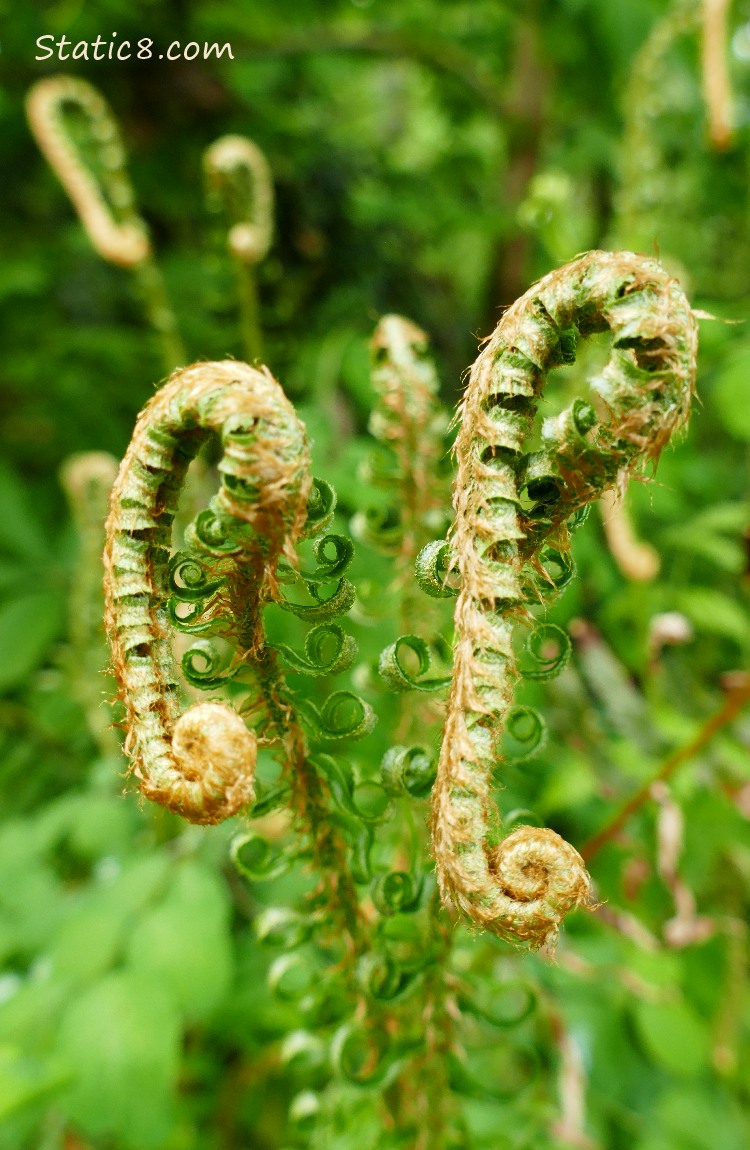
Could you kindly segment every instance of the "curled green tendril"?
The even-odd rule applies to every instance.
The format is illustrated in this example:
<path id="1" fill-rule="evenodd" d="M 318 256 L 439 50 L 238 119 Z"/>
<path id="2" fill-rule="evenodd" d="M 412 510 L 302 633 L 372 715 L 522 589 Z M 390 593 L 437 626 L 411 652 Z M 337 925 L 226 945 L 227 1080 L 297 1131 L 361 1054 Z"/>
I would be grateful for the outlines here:
<path id="1" fill-rule="evenodd" d="M 273 785 L 265 785 L 258 782 L 256 786 L 256 797 L 252 808 L 248 813 L 250 818 L 257 819 L 287 804 L 290 796 L 290 787 L 288 783 L 284 782 Z"/>
<path id="2" fill-rule="evenodd" d="M 377 1002 L 392 1003 L 401 999 L 412 989 L 415 979 L 415 972 L 403 970 L 388 954 L 379 951 L 374 951 L 363 955 L 358 964 L 357 971 L 358 981 L 369 997 Z"/>
<path id="3" fill-rule="evenodd" d="M 204 565 L 193 555 L 178 551 L 171 559 L 168 568 L 168 583 L 174 599 L 182 603 L 191 603 L 209 599 L 223 584 L 225 580 L 212 578 Z"/>
<path id="4" fill-rule="evenodd" d="M 337 496 L 334 488 L 323 479 L 313 476 L 306 509 L 307 514 L 303 532 L 303 536 L 311 536 L 327 530 L 332 522 L 337 503 Z"/>
<path id="5" fill-rule="evenodd" d="M 490 987 L 486 983 L 474 984 L 471 991 L 460 995 L 459 1002 L 462 1009 L 469 1012 L 498 1029 L 508 1029 L 518 1026 L 534 1013 L 538 1004 L 538 995 L 533 986 L 528 983 L 520 981 L 511 981 L 499 984 L 493 981 Z"/>
<path id="6" fill-rule="evenodd" d="M 356 596 L 355 586 L 345 577 L 340 580 L 335 588 L 327 598 L 322 597 L 318 583 L 306 583 L 306 589 L 315 602 L 311 604 L 303 604 L 295 603 L 283 596 L 279 601 L 279 606 L 304 620 L 310 621 L 314 620 L 327 621 L 347 613 L 353 606 Z"/>
<path id="7" fill-rule="evenodd" d="M 340 791 L 338 795 L 334 795 L 331 787 L 332 796 L 338 809 L 330 812 L 328 817 L 331 824 L 340 827 L 349 847 L 349 869 L 353 882 L 360 884 L 368 884 L 372 877 L 371 852 L 374 840 L 374 827 L 383 821 L 382 813 L 373 818 L 368 810 L 361 811 L 357 805 L 354 789 L 344 794 Z M 386 804 L 383 810 L 387 809 L 387 795 L 382 797 Z M 356 810 L 357 814 L 351 814 Z"/>
<path id="8" fill-rule="evenodd" d="M 369 452 L 362 468 L 362 476 L 366 481 L 382 488 L 393 488 L 397 486 L 402 477 L 401 469 L 397 459 L 392 450 L 383 448 L 380 444 Z"/>
<path id="9" fill-rule="evenodd" d="M 419 972 L 434 963 L 436 955 L 436 943 L 425 916 L 409 910 L 405 913 L 399 912 L 384 916 L 380 921 L 378 929 L 378 936 L 380 944 L 398 967 L 413 974 Z"/>
<path id="10" fill-rule="evenodd" d="M 301 717 L 315 738 L 328 741 L 343 739 L 361 739 L 373 731 L 378 718 L 368 703 L 352 691 L 337 691 L 328 696 L 320 708 L 309 700 L 297 700 L 297 707 Z"/>
<path id="11" fill-rule="evenodd" d="M 415 579 L 423 592 L 433 598 L 454 598 L 459 594 L 458 590 L 446 582 L 452 570 L 452 551 L 449 543 L 444 540 L 437 540 L 428 544 L 419 552 L 415 564 Z"/>
<path id="12" fill-rule="evenodd" d="M 365 511 L 356 513 L 351 522 L 351 529 L 356 538 L 387 553 L 394 553 L 399 549 L 404 535 L 402 520 L 398 508 L 387 506 L 368 507 Z"/>
<path id="13" fill-rule="evenodd" d="M 268 946 L 280 946 L 287 950 L 293 949 L 307 941 L 312 935 L 315 925 L 314 919 L 308 914 L 304 915 L 289 907 L 271 906 L 261 911 L 254 920 L 254 928 L 257 939 Z"/>
<path id="14" fill-rule="evenodd" d="M 246 545 L 249 533 L 247 526 L 240 523 L 233 517 L 222 513 L 216 506 L 216 501 L 212 500 L 208 507 L 201 511 L 188 526 L 185 533 L 186 544 L 192 548 L 213 556 L 219 556 L 236 554 Z"/>
<path id="15" fill-rule="evenodd" d="M 560 674 L 567 664 L 571 656 L 572 646 L 570 638 L 564 630 L 555 624 L 541 623 L 528 637 L 525 644 L 525 651 L 532 661 L 531 665 L 520 664 L 520 675 L 529 680 L 547 680 Z"/>
<path id="16" fill-rule="evenodd" d="M 537 581 L 537 588 L 544 594 L 557 594 L 568 586 L 576 576 L 577 570 L 572 556 L 569 551 L 563 551 L 554 547 L 544 547 L 541 552 L 539 558 L 543 573 Z"/>
<path id="17" fill-rule="evenodd" d="M 339 760 L 328 754 L 317 754 L 314 760 L 315 766 L 326 780 L 333 800 L 340 812 L 368 824 L 375 825 L 384 821 L 390 814 L 389 796 L 384 787 L 374 782 L 365 782 L 355 786 L 351 775 Z M 370 839 L 366 842 L 352 843 L 357 850 L 369 852 Z M 361 869 L 369 875 L 369 860 Z M 346 824 L 351 838 L 351 825 Z"/>
<path id="18" fill-rule="evenodd" d="M 279 1059 L 282 1066 L 290 1068 L 292 1072 L 313 1073 L 318 1072 L 324 1065 L 327 1059 L 327 1047 L 323 1039 L 316 1035 L 304 1030 L 296 1030 L 287 1034 L 281 1044 Z"/>
<path id="19" fill-rule="evenodd" d="M 281 848 L 258 833 L 252 832 L 236 836 L 232 841 L 230 847 L 230 857 L 238 872 L 244 877 L 256 882 L 266 881 L 279 877 L 287 871 L 293 862 L 294 856 L 290 850 Z"/>
<path id="20" fill-rule="evenodd" d="M 200 634 L 210 632 L 215 629 L 217 622 L 215 617 L 205 617 L 206 603 L 201 601 L 186 602 L 173 596 L 167 602 L 167 610 L 169 622 L 177 631 L 187 634 Z"/>
<path id="21" fill-rule="evenodd" d="M 388 1078 L 397 1068 L 387 1035 L 383 1032 L 359 1023 L 347 1023 L 335 1033 L 331 1046 L 331 1062 L 336 1074 L 350 1084 L 361 1087 L 384 1086 Z"/>
<path id="22" fill-rule="evenodd" d="M 381 914 L 390 915 L 416 909 L 422 889 L 422 878 L 407 872 L 393 871 L 377 876 L 372 882 L 370 892 L 374 904 Z"/>
<path id="23" fill-rule="evenodd" d="M 378 664 L 378 671 L 381 677 L 390 688 L 399 692 L 414 690 L 430 692 L 446 687 L 450 682 L 450 676 L 427 678 L 432 662 L 429 646 L 425 640 L 416 635 L 403 635 L 381 652 Z M 416 657 L 417 665 L 413 673 L 404 665 L 403 656 L 408 650 Z"/>
<path id="24" fill-rule="evenodd" d="M 383 787 L 392 796 L 409 795 L 416 798 L 425 798 L 430 792 L 436 776 L 436 763 L 424 747 L 395 745 L 386 752 L 381 763 L 381 774 Z"/>
<path id="25" fill-rule="evenodd" d="M 532 707 L 516 705 L 508 712 L 503 737 L 503 749 L 508 759 L 517 763 L 527 760 L 543 749 L 547 739 L 547 727 L 541 714 Z"/>
<path id="26" fill-rule="evenodd" d="M 223 670 L 226 660 L 212 642 L 206 639 L 199 639 L 181 657 L 181 669 L 186 680 L 190 685 L 203 690 L 212 690 L 223 686 L 237 674 L 239 666 Z"/>
<path id="27" fill-rule="evenodd" d="M 272 964 L 267 974 L 267 984 L 269 989 L 276 997 L 285 1002 L 294 1002 L 304 998 L 311 992 L 320 976 L 320 972 L 306 954 L 294 953 L 279 956 Z"/>
<path id="28" fill-rule="evenodd" d="M 584 525 L 588 519 L 591 509 L 591 504 L 586 504 L 573 513 L 567 521 L 566 526 L 569 531 L 574 532 Z"/>
<path id="29" fill-rule="evenodd" d="M 317 566 L 313 572 L 303 572 L 303 577 L 307 582 L 316 583 L 324 583 L 340 579 L 351 564 L 354 554 L 354 547 L 352 541 L 346 536 L 334 534 L 326 534 L 315 540 L 313 547 L 313 553 Z M 333 549 L 333 554 L 328 553 Z"/>
<path id="30" fill-rule="evenodd" d="M 358 645 L 353 637 L 345 633 L 340 625 L 330 622 L 320 624 L 312 628 L 305 637 L 304 654 L 300 654 L 286 645 L 279 644 L 276 649 L 290 670 L 299 673 L 309 675 L 333 675 L 347 670 L 353 662 L 358 650 Z"/>

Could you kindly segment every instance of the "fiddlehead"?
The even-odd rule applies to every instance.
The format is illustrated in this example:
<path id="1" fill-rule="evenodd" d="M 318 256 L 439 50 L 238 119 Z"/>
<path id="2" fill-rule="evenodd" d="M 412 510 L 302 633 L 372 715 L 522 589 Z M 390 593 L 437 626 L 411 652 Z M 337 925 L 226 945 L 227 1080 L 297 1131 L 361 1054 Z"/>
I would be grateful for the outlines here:
<path id="1" fill-rule="evenodd" d="M 268 252 L 272 241 L 274 196 L 270 169 L 264 154 L 251 140 L 239 135 L 223 136 L 207 149 L 204 156 L 204 165 L 211 190 L 221 201 L 230 224 L 227 240 L 231 252 L 239 259 L 251 264 L 261 262 Z"/>
<path id="2" fill-rule="evenodd" d="M 60 470 L 60 481 L 66 495 L 78 541 L 77 556 L 70 589 L 70 618 L 69 629 L 70 657 L 67 661 L 75 693 L 84 711 L 90 731 L 104 754 L 118 751 L 116 738 L 104 706 L 104 687 L 102 676 L 106 662 L 106 647 L 102 631 L 102 608 L 101 555 L 109 495 L 118 471 L 117 459 L 105 452 L 83 452 L 67 457 Z"/>
<path id="3" fill-rule="evenodd" d="M 105 553 L 105 618 L 114 668 L 127 716 L 127 747 L 142 793 L 196 823 L 215 823 L 233 814 L 252 801 L 256 738 L 233 708 L 215 701 L 192 706 L 183 713 L 170 634 L 170 618 L 180 626 L 179 604 L 191 607 L 190 621 L 181 628 L 199 630 L 219 620 L 245 663 L 260 654 L 263 641 L 260 608 L 275 593 L 276 563 L 282 555 L 294 563 L 293 545 L 304 524 L 310 481 L 305 431 L 271 373 L 230 361 L 197 365 L 174 374 L 141 413 L 113 490 Z M 198 515 L 189 532 L 189 552 L 170 559 L 172 521 L 189 462 L 212 431 L 220 437 L 223 453 L 219 467 L 222 485 L 209 510 Z"/>
<path id="4" fill-rule="evenodd" d="M 253 359 L 262 355 L 257 292 L 253 268 L 265 258 L 270 248 L 273 235 L 274 193 L 270 168 L 264 154 L 251 140 L 239 135 L 228 135 L 217 140 L 206 150 L 203 161 L 211 202 L 221 209 L 229 224 L 227 243 L 236 265 L 243 333 L 248 358 Z"/>
<path id="5" fill-rule="evenodd" d="M 125 167 L 125 154 L 117 125 L 106 102 L 97 90 L 85 81 L 67 76 L 55 76 L 40 81 L 31 88 L 27 98 L 27 111 L 29 122 L 40 149 L 62 183 L 96 251 L 106 260 L 130 269 L 148 259 L 150 246 L 145 225 L 137 213 L 134 194 Z"/>
<path id="6" fill-rule="evenodd" d="M 372 380 L 378 401 L 370 417 L 370 430 L 374 437 L 393 452 L 396 466 L 392 474 L 374 478 L 395 491 L 400 511 L 400 531 L 399 552 L 402 569 L 399 573 L 401 582 L 412 567 L 417 553 L 439 526 L 442 503 L 438 475 L 444 450 L 444 440 L 447 424 L 439 399 L 439 383 L 435 369 L 428 356 L 428 337 L 412 322 L 398 315 L 386 315 L 379 322 L 371 342 Z"/>
<path id="7" fill-rule="evenodd" d="M 169 371 L 185 358 L 159 271 L 154 261 L 146 225 L 138 213 L 134 192 L 127 173 L 125 152 L 117 123 L 109 106 L 97 89 L 82 79 L 66 76 L 54 76 L 38 81 L 29 91 L 26 103 L 28 121 L 40 149 L 63 186 L 77 213 L 93 247 L 104 260 L 133 271 L 137 276 L 149 320 L 162 342 L 164 358 Z"/>
<path id="8" fill-rule="evenodd" d="M 551 830 L 521 826 L 497 846 L 491 846 L 490 786 L 499 737 L 513 707 L 513 688 L 518 676 L 512 641 L 514 623 L 529 619 L 529 603 L 545 586 L 544 550 L 550 543 L 563 559 L 569 550 L 570 518 L 648 459 L 655 462 L 672 433 L 686 422 L 693 386 L 697 340 L 694 318 L 679 286 L 653 261 L 628 253 L 591 252 L 542 279 L 507 311 L 475 363 L 460 411 L 452 545 L 462 582 L 455 613 L 457 641 L 451 693 L 433 801 L 432 832 L 441 889 L 471 920 L 503 937 L 533 946 L 553 944 L 562 918 L 573 907 L 590 902 L 590 881 L 578 852 Z M 592 405 L 580 399 L 542 425 L 542 450 L 523 454 L 547 372 L 573 360 L 576 337 L 608 330 L 612 337 L 611 359 L 595 384 L 606 419 L 600 422 Z M 522 491 L 532 506 L 523 510 Z"/>

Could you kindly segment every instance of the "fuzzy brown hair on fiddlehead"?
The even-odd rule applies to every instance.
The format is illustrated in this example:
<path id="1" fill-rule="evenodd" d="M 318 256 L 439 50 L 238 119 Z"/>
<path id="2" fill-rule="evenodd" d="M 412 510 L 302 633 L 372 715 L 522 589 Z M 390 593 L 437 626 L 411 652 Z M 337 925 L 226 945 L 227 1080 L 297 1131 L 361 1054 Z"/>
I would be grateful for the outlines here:
<path id="1" fill-rule="evenodd" d="M 311 480 L 305 430 L 271 373 L 228 361 L 200 364 L 175 373 L 142 411 L 112 493 L 105 551 L 105 621 L 112 651 L 113 666 L 126 712 L 126 748 L 143 794 L 197 823 L 215 823 L 239 811 L 253 800 L 256 739 L 239 714 L 225 703 L 211 702 L 193 705 L 184 711 L 171 635 L 174 626 L 200 634 L 217 626 L 235 647 L 241 663 L 251 661 L 263 645 L 261 608 L 276 592 L 276 564 L 281 557 L 295 564 L 294 543 L 304 525 Z M 218 435 L 222 447 L 220 492 L 190 526 L 188 550 L 170 558 L 172 525 L 188 464 L 210 434 Z M 190 651 L 181 662 L 187 676 L 192 666 Z M 211 653 L 201 652 L 210 665 Z"/>
<path id="2" fill-rule="evenodd" d="M 462 581 L 455 614 L 457 641 L 452 684 L 432 809 L 433 842 L 442 894 L 477 924 L 504 938 L 534 947 L 553 946 L 562 918 L 573 907 L 591 902 L 590 881 L 579 853 L 552 830 L 523 826 L 492 847 L 491 781 L 499 760 L 498 743 L 502 731 L 513 723 L 513 692 L 519 673 L 513 646 L 514 625 L 533 622 L 529 608 L 552 583 L 551 567 L 565 563 L 570 543 L 571 517 L 649 460 L 655 463 L 672 433 L 687 422 L 693 388 L 697 343 L 696 322 L 683 292 L 656 262 L 628 252 L 591 252 L 543 278 L 508 309 L 473 366 L 459 415 L 452 551 Z M 575 359 L 576 338 L 608 330 L 613 342 L 609 361 L 595 382 L 602 419 L 591 403 L 578 398 L 559 415 L 543 422 L 541 451 L 524 452 L 548 371 Z"/>
<path id="3" fill-rule="evenodd" d="M 104 259 L 124 267 L 131 268 L 149 258 L 150 246 L 145 225 L 137 213 L 133 191 L 125 169 L 125 154 L 117 125 L 105 100 L 93 86 L 81 79 L 65 76 L 53 76 L 37 82 L 30 90 L 27 99 L 27 111 L 29 122 L 40 149 L 62 183 L 82 222 L 93 246 Z M 86 147 L 87 159 L 73 133 L 74 121 L 80 121 L 79 129 Z"/>

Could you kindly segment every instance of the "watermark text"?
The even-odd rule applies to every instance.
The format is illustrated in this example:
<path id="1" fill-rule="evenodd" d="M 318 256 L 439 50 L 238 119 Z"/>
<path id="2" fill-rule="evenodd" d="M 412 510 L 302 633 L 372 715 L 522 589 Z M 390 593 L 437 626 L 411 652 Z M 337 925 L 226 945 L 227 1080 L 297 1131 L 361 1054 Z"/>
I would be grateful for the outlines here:
<path id="1" fill-rule="evenodd" d="M 107 38 L 98 35 L 94 41 L 73 41 L 65 36 L 56 37 L 50 33 L 36 38 L 36 61 L 55 59 L 60 61 L 73 60 L 92 60 L 96 61 L 111 60 L 125 61 L 130 59 L 145 60 L 155 59 L 172 61 L 221 59 L 225 55 L 233 61 L 234 57 L 230 43 L 215 43 L 190 41 L 184 44 L 177 40 L 160 47 L 152 39 L 144 38 L 134 41 L 117 39 L 117 33 L 113 33 Z"/>

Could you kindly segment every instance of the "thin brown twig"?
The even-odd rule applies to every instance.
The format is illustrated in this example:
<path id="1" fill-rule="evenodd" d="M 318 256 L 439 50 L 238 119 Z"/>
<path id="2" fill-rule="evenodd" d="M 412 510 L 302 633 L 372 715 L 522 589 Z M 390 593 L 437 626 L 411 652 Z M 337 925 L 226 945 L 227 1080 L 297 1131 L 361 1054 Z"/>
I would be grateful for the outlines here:
<path id="1" fill-rule="evenodd" d="M 693 757 L 710 742 L 716 732 L 733 720 L 750 700 L 750 673 L 740 673 L 727 686 L 727 695 L 723 706 L 706 720 L 695 736 L 686 744 L 676 750 L 666 759 L 653 777 L 649 780 L 624 804 L 613 818 L 583 846 L 580 852 L 585 862 L 589 862 L 605 844 L 615 838 L 629 819 L 643 807 L 652 796 L 652 789 L 655 783 L 667 781 L 678 767 Z"/>

